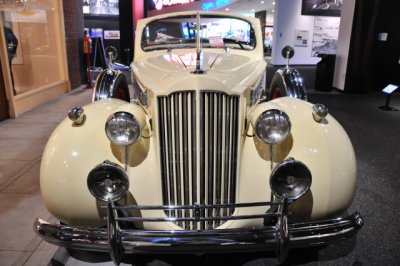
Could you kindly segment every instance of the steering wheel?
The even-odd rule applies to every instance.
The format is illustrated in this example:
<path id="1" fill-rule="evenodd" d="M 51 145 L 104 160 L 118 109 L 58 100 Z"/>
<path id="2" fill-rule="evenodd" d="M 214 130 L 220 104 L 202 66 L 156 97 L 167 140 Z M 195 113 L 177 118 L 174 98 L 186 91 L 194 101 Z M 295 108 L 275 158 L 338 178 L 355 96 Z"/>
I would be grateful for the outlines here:
<path id="1" fill-rule="evenodd" d="M 224 43 L 234 43 L 238 45 L 239 45 L 242 50 L 246 50 L 245 49 L 243 45 L 241 42 L 235 39 L 229 38 L 223 38 Z"/>

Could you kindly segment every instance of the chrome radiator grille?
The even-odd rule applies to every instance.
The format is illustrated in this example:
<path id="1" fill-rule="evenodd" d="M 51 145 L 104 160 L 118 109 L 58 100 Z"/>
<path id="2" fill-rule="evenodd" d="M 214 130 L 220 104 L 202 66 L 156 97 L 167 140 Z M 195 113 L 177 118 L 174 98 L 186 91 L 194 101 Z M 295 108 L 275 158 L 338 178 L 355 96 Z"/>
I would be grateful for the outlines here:
<path id="1" fill-rule="evenodd" d="M 186 91 L 184 92 L 177 92 L 167 96 L 158 97 L 159 135 L 163 197 L 164 205 L 210 205 L 235 203 L 237 164 L 239 96 L 231 96 L 221 92 L 199 92 L 200 105 L 197 105 L 196 91 Z M 172 218 L 193 217 L 211 217 L 216 219 L 208 222 L 177 222 L 178 225 L 186 229 L 211 229 L 223 224 L 219 217 L 232 215 L 234 209 L 225 209 L 211 208 L 209 209 L 201 209 L 196 214 L 191 210 L 175 210 L 167 211 L 167 215 Z"/>

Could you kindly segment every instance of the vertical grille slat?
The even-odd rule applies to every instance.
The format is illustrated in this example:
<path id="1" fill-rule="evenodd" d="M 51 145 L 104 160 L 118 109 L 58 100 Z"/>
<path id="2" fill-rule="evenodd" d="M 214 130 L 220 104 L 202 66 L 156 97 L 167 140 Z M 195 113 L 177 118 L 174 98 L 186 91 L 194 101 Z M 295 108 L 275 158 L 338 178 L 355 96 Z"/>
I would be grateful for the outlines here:
<path id="1" fill-rule="evenodd" d="M 175 183 L 173 178 L 174 174 L 173 165 L 173 150 L 171 144 L 172 146 L 172 129 L 171 108 L 170 104 L 171 105 L 169 101 L 166 101 L 166 108 L 165 112 L 167 132 L 167 150 L 166 154 L 168 155 L 166 163 L 168 166 L 168 179 L 170 192 L 169 203 L 170 205 L 176 204 L 175 197 Z M 172 215 L 176 216 L 176 211 L 172 211 Z"/>
<path id="2" fill-rule="evenodd" d="M 224 175 L 224 184 L 226 184 L 223 189 L 224 191 L 224 201 L 223 203 L 225 204 L 229 202 L 229 183 L 230 177 L 229 179 L 230 169 L 229 164 L 231 161 L 231 153 L 228 153 L 231 142 L 230 140 L 232 135 L 231 128 L 231 101 L 227 99 L 226 110 L 225 108 L 226 115 L 225 120 L 226 118 L 226 122 L 225 124 L 226 128 L 225 133 L 225 154 Z M 224 209 L 223 214 L 225 217 L 227 214 L 227 209 Z"/>
<path id="3" fill-rule="evenodd" d="M 233 96 L 217 91 L 201 91 L 198 96 L 195 91 L 175 92 L 168 96 L 158 97 L 159 134 L 163 197 L 163 204 L 168 205 L 223 204 L 235 203 L 236 187 L 238 138 L 239 138 L 238 126 L 239 96 Z M 210 217 L 219 217 L 233 214 L 234 209 L 210 209 L 203 209 L 196 213 L 186 210 L 182 211 L 165 211 L 169 217 L 187 217 L 191 216 Z M 210 222 L 180 222 L 176 224 L 186 229 L 211 229 L 220 226 L 224 221 L 217 220 Z M 196 99 L 200 100 L 200 104 L 196 106 Z"/>
<path id="4" fill-rule="evenodd" d="M 222 203 L 221 198 L 222 192 L 221 194 L 222 189 L 216 189 L 218 188 L 222 188 L 221 184 L 222 172 L 221 164 L 223 152 L 222 141 L 223 114 L 222 105 L 222 95 L 218 94 L 217 97 L 217 115 L 216 126 L 217 124 L 216 134 L 217 138 L 216 139 L 216 153 L 215 155 L 216 159 L 215 188 L 215 194 L 216 202 L 214 203 L 218 204 Z M 220 213 L 220 209 L 215 209 L 216 213 L 215 215 L 216 217 L 221 216 Z M 220 225 L 220 221 L 216 221 L 215 227 Z"/>
<path id="5" fill-rule="evenodd" d="M 205 108 L 205 101 L 203 98 L 200 102 L 200 110 L 202 110 L 202 114 L 201 112 L 199 117 L 204 118 L 200 120 L 200 130 L 199 128 L 200 134 L 200 178 L 199 176 L 200 182 L 200 196 L 199 203 L 203 205 L 205 204 L 205 175 L 206 177 L 205 168 L 205 149 L 204 149 L 206 141 L 205 140 L 206 133 L 205 118 L 207 114 L 203 111 L 207 110 Z M 203 218 L 205 215 L 205 211 L 206 210 L 202 209 L 200 214 Z M 201 229 L 204 230 L 205 228 L 205 222 L 201 222 Z"/>
<path id="6" fill-rule="evenodd" d="M 182 204 L 181 197 L 181 183 L 180 162 L 181 162 L 180 157 L 181 153 L 180 148 L 180 141 L 179 120 L 180 122 L 179 116 L 180 110 L 179 101 L 179 97 L 178 99 L 176 94 L 174 97 L 174 109 L 170 111 L 172 111 L 174 115 L 173 117 L 174 125 L 173 131 L 174 143 L 174 160 L 173 158 L 176 180 L 176 186 L 177 204 L 180 205 Z"/>
<path id="7" fill-rule="evenodd" d="M 229 183 L 230 187 L 229 191 L 230 195 L 229 199 L 230 201 L 231 202 L 235 200 L 236 182 L 236 180 L 232 180 L 234 173 L 236 173 L 237 165 L 237 159 L 238 144 L 237 146 L 238 138 L 238 99 L 233 99 L 232 110 L 233 108 L 232 115 L 232 121 L 231 119 L 232 127 L 231 150 L 231 172 L 230 170 L 231 175 L 228 177 L 231 179 Z M 230 209 L 230 213 L 228 214 L 232 215 L 234 210 L 235 209 Z"/>
<path id="8" fill-rule="evenodd" d="M 182 158 L 183 162 L 183 178 L 184 196 L 183 194 L 184 205 L 188 205 L 190 201 L 189 202 L 190 195 L 189 172 L 189 165 L 188 167 L 189 161 L 189 153 L 188 148 L 189 150 L 188 128 L 189 121 L 188 116 L 188 112 L 187 99 L 188 95 L 184 95 L 182 98 L 182 114 L 181 112 L 182 120 L 181 118 L 182 124 L 182 150 L 183 154 Z M 188 210 L 186 210 L 185 213 L 185 217 L 189 216 L 190 214 Z M 184 227 L 188 227 L 187 225 Z"/>
<path id="9" fill-rule="evenodd" d="M 208 148 L 207 157 L 206 161 L 208 166 L 207 179 L 207 199 L 206 204 L 214 204 L 213 198 L 214 185 L 213 180 L 214 182 L 214 162 L 213 157 L 214 159 L 214 128 L 215 124 L 214 119 L 214 98 L 212 93 L 208 100 L 208 126 L 207 124 L 208 132 L 208 142 L 207 144 Z M 212 218 L 212 209 L 208 209 L 207 216 Z M 212 229 L 212 222 L 209 223 L 208 229 Z"/>
<path id="10" fill-rule="evenodd" d="M 160 158 L 161 166 L 161 172 L 164 173 L 168 173 L 167 163 L 167 159 L 166 156 L 168 152 L 167 142 L 165 132 L 166 132 L 165 121 L 166 121 L 165 117 L 162 117 L 164 118 L 159 120 L 159 124 L 160 132 L 164 132 L 164 134 L 160 136 L 160 150 L 161 160 Z M 163 198 L 163 202 L 167 204 L 170 204 L 170 196 L 169 183 L 168 174 L 166 174 L 166 177 L 162 179 Z M 158 102 L 158 110 L 160 110 L 160 114 L 165 114 L 165 103 L 164 99 L 160 99 Z M 169 217 L 172 213 L 168 213 Z"/>

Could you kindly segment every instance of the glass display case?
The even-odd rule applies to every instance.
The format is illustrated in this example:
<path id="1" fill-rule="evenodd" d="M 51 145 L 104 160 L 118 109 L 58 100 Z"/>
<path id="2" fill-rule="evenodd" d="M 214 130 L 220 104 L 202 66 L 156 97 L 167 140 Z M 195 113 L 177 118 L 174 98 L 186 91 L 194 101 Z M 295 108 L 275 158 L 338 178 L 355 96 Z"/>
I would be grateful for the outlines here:
<path id="1" fill-rule="evenodd" d="M 0 46 L 2 57 L 8 59 L 2 61 L 2 69 L 5 77 L 6 91 L 10 104 L 11 117 L 17 116 L 27 110 L 59 94 L 69 90 L 69 86 L 66 63 L 65 43 L 62 4 L 60 0 L 38 0 L 36 1 L 16 1 L 5 4 L 0 3 L 1 46 Z"/>

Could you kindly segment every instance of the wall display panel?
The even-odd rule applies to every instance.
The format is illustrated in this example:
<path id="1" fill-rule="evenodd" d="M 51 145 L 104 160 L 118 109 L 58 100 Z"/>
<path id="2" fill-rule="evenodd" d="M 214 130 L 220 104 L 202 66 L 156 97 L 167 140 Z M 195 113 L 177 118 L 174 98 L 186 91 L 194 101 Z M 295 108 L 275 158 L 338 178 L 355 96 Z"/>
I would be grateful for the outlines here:
<path id="1" fill-rule="evenodd" d="M 86 15 L 109 15 L 118 16 L 119 14 L 119 0 L 82 0 L 83 6 L 83 13 Z"/>
<path id="2" fill-rule="evenodd" d="M 148 9 L 151 10 L 160 10 L 164 8 L 173 6 L 189 4 L 193 2 L 199 1 L 201 0 L 147 0 Z"/>
<path id="3" fill-rule="evenodd" d="M 323 16 L 335 16 L 340 17 L 341 10 L 343 2 L 343 0 L 302 0 L 302 8 L 301 13 L 302 15 Z"/>
<path id="4" fill-rule="evenodd" d="M 109 39 L 118 39 L 119 41 L 120 37 L 120 31 L 118 30 L 108 30 L 104 31 L 104 39 L 108 40 Z"/>
<path id="5" fill-rule="evenodd" d="M 295 37 L 294 46 L 301 47 L 307 47 L 309 42 L 309 31 L 307 30 L 295 30 Z"/>
<path id="6" fill-rule="evenodd" d="M 314 30 L 312 46 L 312 56 L 317 56 L 320 54 L 336 54 L 337 47 L 337 43 L 339 34 L 340 18 L 338 17 L 315 17 Z"/>

